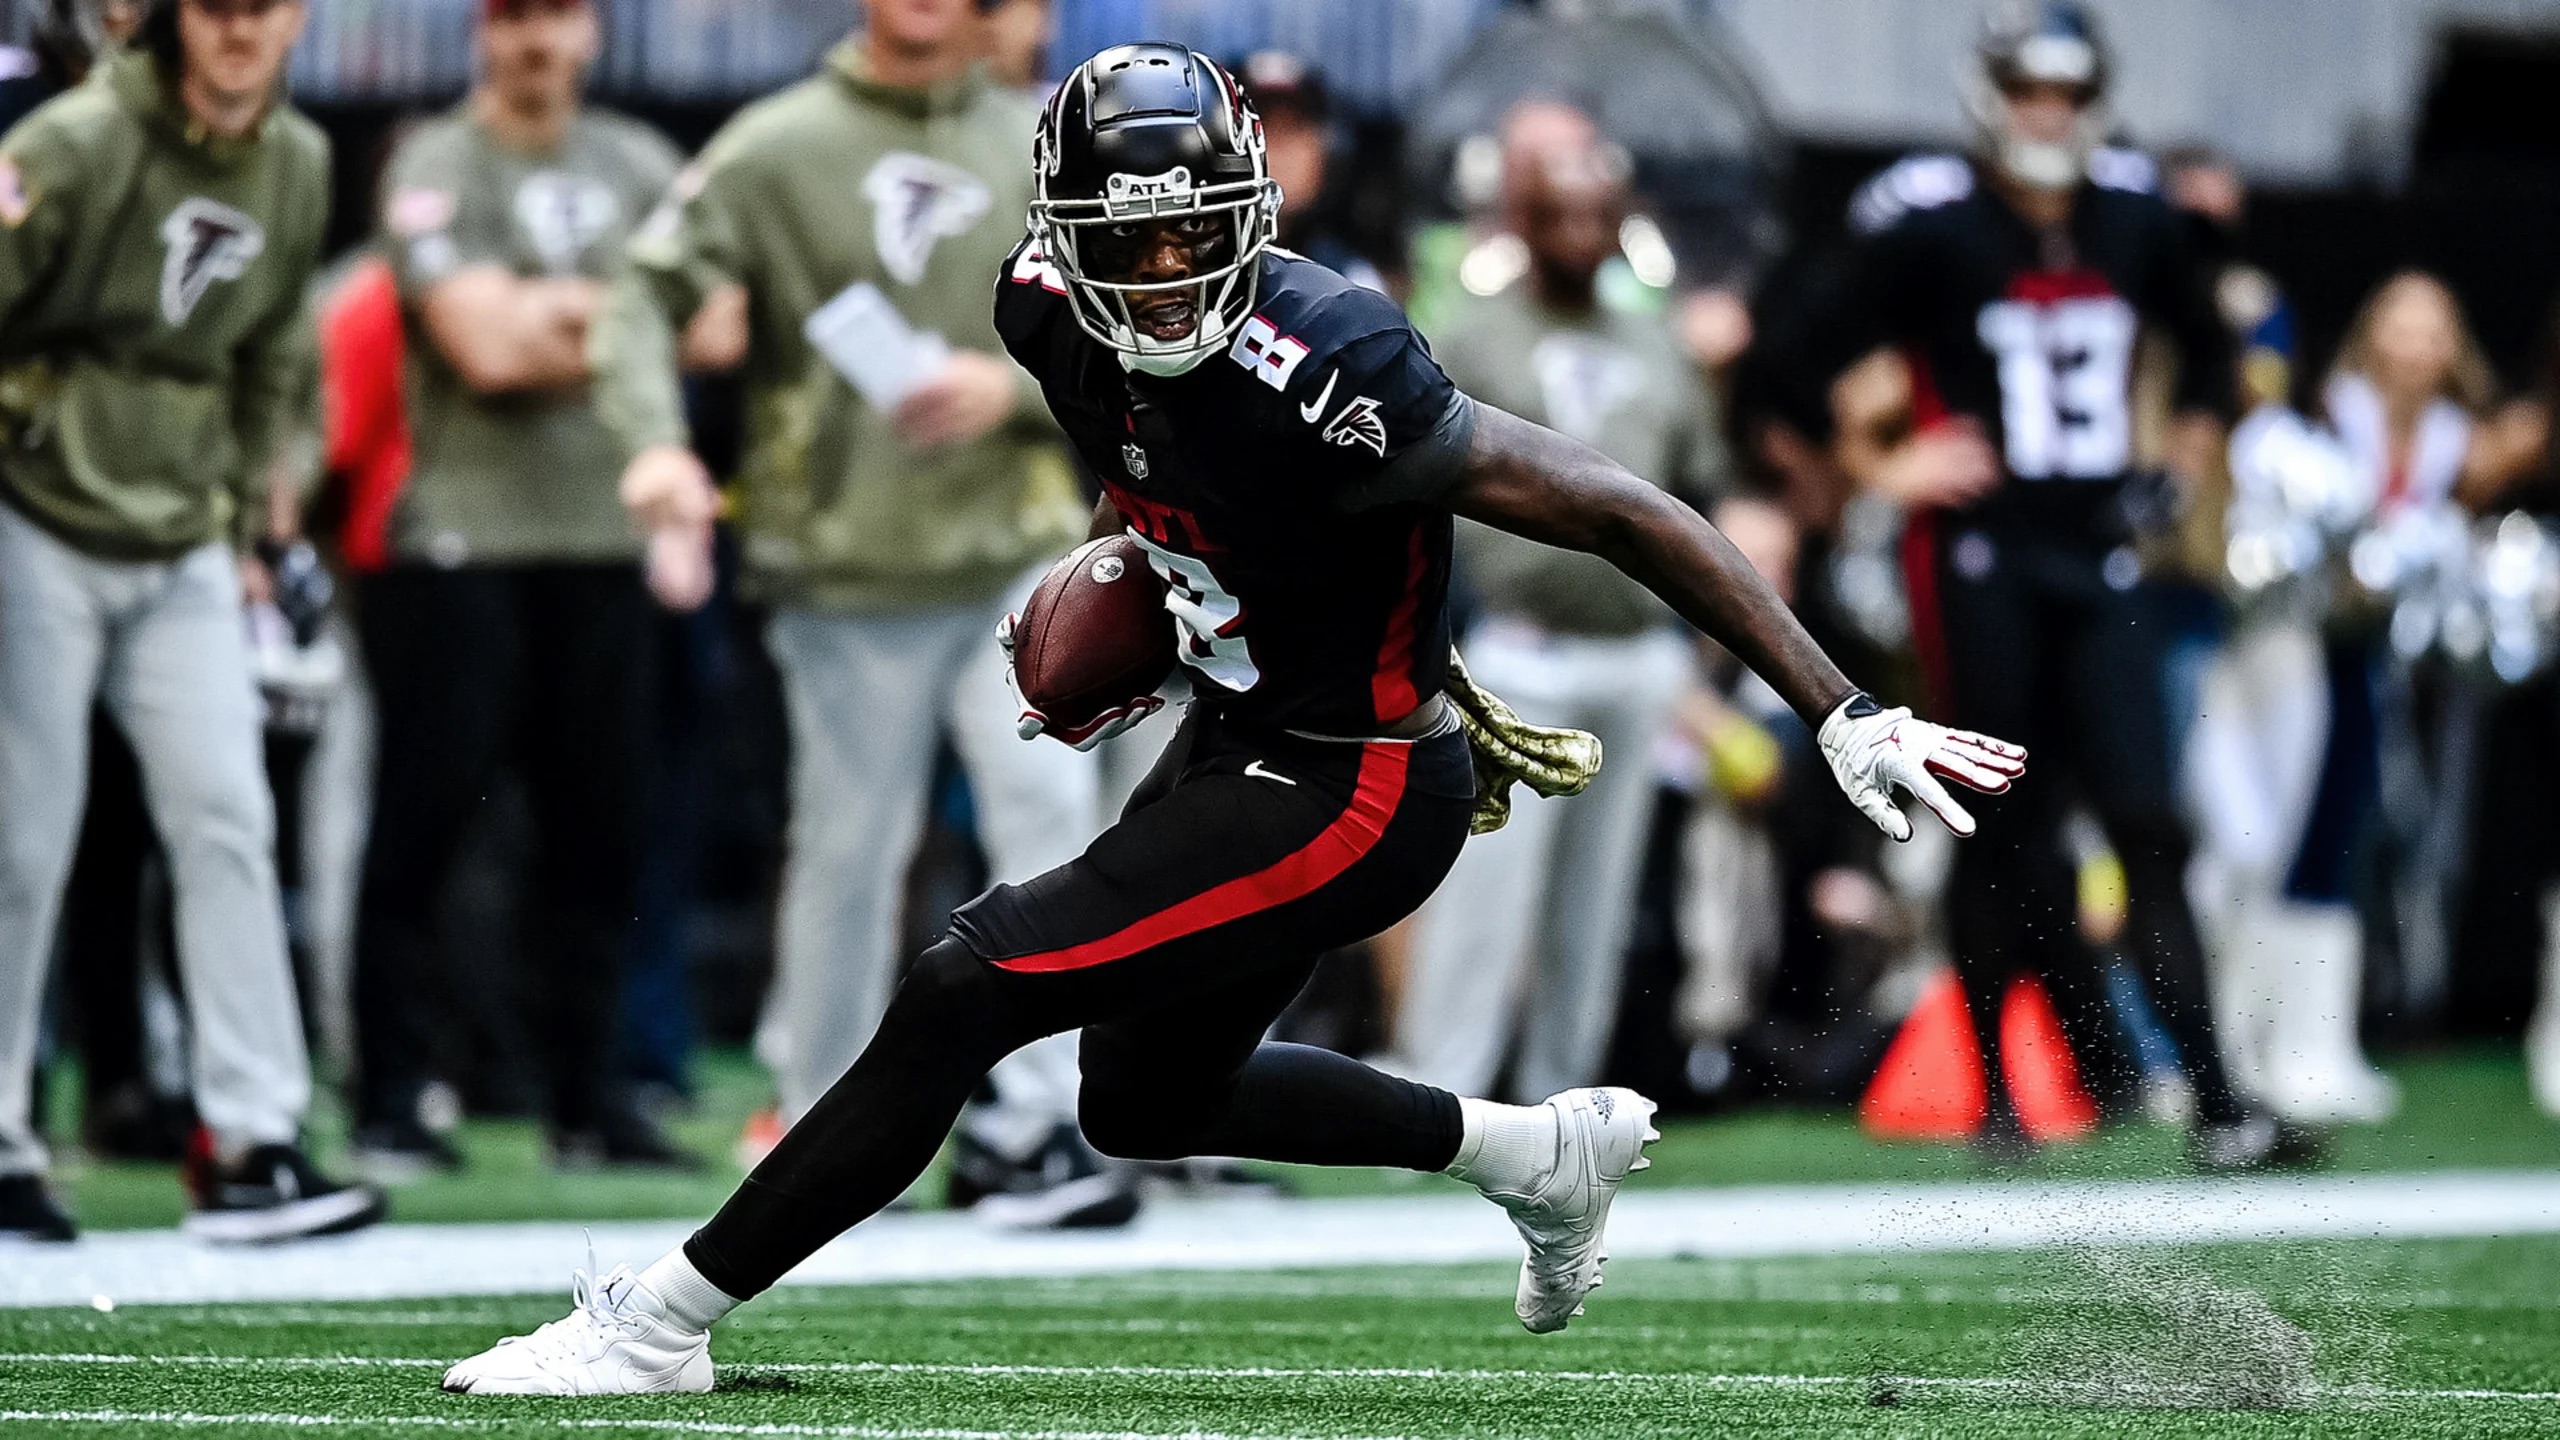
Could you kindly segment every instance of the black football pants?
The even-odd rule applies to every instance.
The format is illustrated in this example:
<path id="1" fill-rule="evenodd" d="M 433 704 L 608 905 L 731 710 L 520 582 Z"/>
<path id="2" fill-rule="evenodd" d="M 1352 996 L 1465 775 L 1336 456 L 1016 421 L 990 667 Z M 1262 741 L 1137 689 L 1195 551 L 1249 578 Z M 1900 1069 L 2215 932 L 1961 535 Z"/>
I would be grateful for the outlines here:
<path id="1" fill-rule="evenodd" d="M 2029 778 L 2004 797 L 1963 795 L 1980 829 L 1958 848 L 1948 900 L 1950 939 L 1996 1107 L 2004 1107 L 1998 1017 L 2009 980 L 2022 969 L 2043 978 L 2100 1095 L 2124 1096 L 2133 1084 L 2129 1054 L 2113 1029 L 2097 956 L 2079 933 L 2076 875 L 2061 830 L 2068 803 L 2076 795 L 2094 811 L 2125 868 L 2129 897 L 2126 942 L 2180 1055 L 2204 1119 L 2221 1122 L 2240 1115 L 2215 1041 L 2202 950 L 2183 882 L 2192 843 L 2175 792 L 2164 664 L 2171 628 L 2151 592 L 2132 578 L 2129 554 L 2111 563 L 2103 545 L 2019 529 L 1970 528 L 1938 516 L 1912 536 L 1914 627 L 1949 723 L 2024 745 L 2033 756 Z"/>
<path id="2" fill-rule="evenodd" d="M 1144 1160 L 1215 1154 L 1296 1163 L 1442 1169 L 1454 1158 L 1462 1130 L 1456 1097 L 1312 1047 L 1265 1043 L 1262 1036 L 1327 951 L 1377 934 L 1416 909 L 1448 871 L 1466 834 L 1473 775 L 1462 737 L 1367 745 L 1239 735 L 1197 708 L 1123 817 L 1077 860 L 1019 886 L 998 886 L 964 908 L 904 978 L 870 1046 L 686 1246 L 704 1277 L 736 1299 L 759 1293 L 833 1237 L 888 1204 L 922 1172 L 990 1066 L 1013 1049 L 1046 1035 L 1083 1028 L 1080 1119 L 1087 1138 L 1103 1152 Z"/>
<path id="3" fill-rule="evenodd" d="M 532 867 L 522 886 L 526 1025 L 542 1060 L 552 1126 L 569 1133 L 596 1129 L 613 1092 L 619 979 L 631 923 L 653 720 L 652 605 L 634 564 L 510 568 L 398 568 L 367 579 L 360 588 L 360 628 L 380 719 L 375 805 L 362 880 L 353 974 L 360 1124 L 413 1113 L 431 1038 L 427 980 L 440 952 L 436 918 L 470 826 L 502 766 L 513 761 L 529 799 L 536 830 Z"/>

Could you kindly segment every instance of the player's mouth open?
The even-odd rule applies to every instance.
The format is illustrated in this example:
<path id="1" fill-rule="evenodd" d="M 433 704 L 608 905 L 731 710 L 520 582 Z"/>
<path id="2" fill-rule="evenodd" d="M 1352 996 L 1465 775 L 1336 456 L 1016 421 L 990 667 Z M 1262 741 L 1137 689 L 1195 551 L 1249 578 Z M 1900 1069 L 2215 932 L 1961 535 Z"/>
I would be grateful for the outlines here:
<path id="1" fill-rule="evenodd" d="M 1132 321 L 1141 334 L 1160 342 L 1175 342 L 1189 338 L 1196 328 L 1198 307 L 1194 299 L 1186 296 L 1166 295 L 1135 301 L 1131 306 Z"/>

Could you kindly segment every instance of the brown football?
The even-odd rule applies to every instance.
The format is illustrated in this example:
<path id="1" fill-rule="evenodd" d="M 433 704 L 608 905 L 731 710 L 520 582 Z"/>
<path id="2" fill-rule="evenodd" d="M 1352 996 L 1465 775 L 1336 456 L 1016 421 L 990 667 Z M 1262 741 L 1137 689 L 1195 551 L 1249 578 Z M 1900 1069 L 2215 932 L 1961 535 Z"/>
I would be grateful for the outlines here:
<path id="1" fill-rule="evenodd" d="M 1050 719 L 1055 730 L 1081 727 L 1101 713 L 1155 692 L 1170 676 L 1176 661 L 1175 625 L 1163 606 L 1167 589 L 1136 542 L 1124 534 L 1088 542 L 1054 564 L 1034 590 L 1015 628 L 1014 668 L 1024 702 Z"/>

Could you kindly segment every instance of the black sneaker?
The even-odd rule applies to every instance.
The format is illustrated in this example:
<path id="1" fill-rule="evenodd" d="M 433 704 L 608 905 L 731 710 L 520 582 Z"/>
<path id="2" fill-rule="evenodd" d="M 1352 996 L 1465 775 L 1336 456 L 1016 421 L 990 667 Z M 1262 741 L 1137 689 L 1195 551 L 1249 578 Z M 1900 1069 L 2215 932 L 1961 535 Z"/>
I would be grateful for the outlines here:
<path id="1" fill-rule="evenodd" d="M 2231 1122 L 2198 1124 L 2189 1134 L 2188 1155 L 2193 1167 L 2203 1174 L 2315 1169 L 2328 1161 L 2328 1143 L 2319 1133 L 2261 1112 Z"/>
<path id="2" fill-rule="evenodd" d="M 1132 1222 L 1142 1205 L 1135 1181 L 1091 1148 L 1075 1125 L 1061 1123 L 1030 1157 L 1016 1162 L 962 1131 L 954 1136 L 954 1161 L 947 1192 L 952 1208 L 970 1208 L 993 1224 L 1014 1229 L 1063 1229 L 1116 1228 Z"/>
<path id="3" fill-rule="evenodd" d="M 552 1164 L 563 1170 L 582 1171 L 613 1167 L 689 1173 L 706 1169 L 704 1159 L 672 1142 L 660 1128 L 632 1109 L 626 1109 L 595 1129 L 552 1130 L 549 1142 Z"/>
<path id="4" fill-rule="evenodd" d="M 350 1162 L 358 1172 L 379 1185 L 409 1184 L 433 1174 L 458 1172 L 465 1168 L 464 1157 L 443 1137 L 430 1130 L 413 1117 L 359 1125 L 350 1139 Z"/>
<path id="5" fill-rule="evenodd" d="M 972 1210 L 985 1196 L 1002 1193 L 1019 1182 L 1024 1165 L 984 1142 L 963 1125 L 956 1127 L 950 1138 L 950 1165 L 945 1178 L 944 1204 L 951 1210 Z"/>
<path id="6" fill-rule="evenodd" d="M 77 1239 L 78 1229 L 75 1221 L 58 1201 L 44 1177 L 33 1174 L 0 1175 L 0 1238 L 47 1242 L 68 1242 Z"/>
<path id="7" fill-rule="evenodd" d="M 200 1136 L 183 1169 L 193 1205 L 180 1228 L 189 1236 L 215 1243 L 238 1244 L 274 1243 L 355 1231 L 380 1221 L 388 1210 L 382 1190 L 369 1184 L 344 1185 L 327 1178 L 294 1145 L 272 1144 L 255 1147 L 236 1164 L 225 1167 L 215 1161 L 209 1142 Z"/>
<path id="8" fill-rule="evenodd" d="M 82 1119 L 82 1147 L 95 1159 L 165 1163 L 183 1161 L 190 1140 L 199 1123 L 191 1103 L 186 1098 L 161 1095 L 142 1082 L 130 1080 L 86 1101 Z"/>

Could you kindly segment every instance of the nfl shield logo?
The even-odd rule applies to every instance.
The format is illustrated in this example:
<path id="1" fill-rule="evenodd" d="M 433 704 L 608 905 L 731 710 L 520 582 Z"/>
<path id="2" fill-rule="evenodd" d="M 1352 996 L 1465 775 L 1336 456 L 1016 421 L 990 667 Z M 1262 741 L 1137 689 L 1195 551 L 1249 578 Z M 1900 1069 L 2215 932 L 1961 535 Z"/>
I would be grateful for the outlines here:
<path id="1" fill-rule="evenodd" d="M 1149 464 L 1146 452 L 1142 447 L 1133 442 L 1125 445 L 1123 453 L 1125 466 L 1131 478 L 1141 480 L 1149 478 Z"/>

